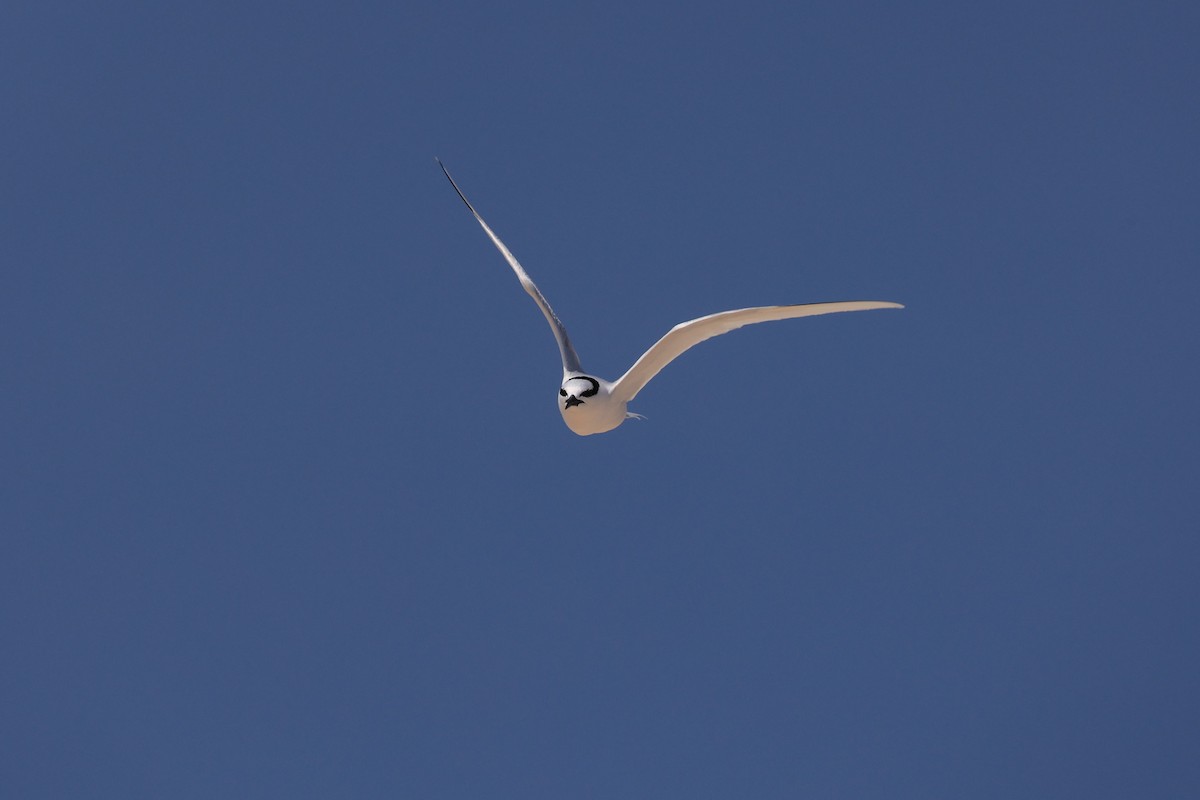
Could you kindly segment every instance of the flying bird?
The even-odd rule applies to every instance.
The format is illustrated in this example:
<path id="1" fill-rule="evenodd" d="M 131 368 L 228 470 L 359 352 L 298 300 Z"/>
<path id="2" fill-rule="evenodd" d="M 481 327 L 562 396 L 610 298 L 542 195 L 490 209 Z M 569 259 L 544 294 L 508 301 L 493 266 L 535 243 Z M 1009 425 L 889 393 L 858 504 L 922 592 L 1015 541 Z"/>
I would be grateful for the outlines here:
<path id="1" fill-rule="evenodd" d="M 564 422 L 571 431 L 582 436 L 611 431 L 630 418 L 642 419 L 641 415 L 628 411 L 627 406 L 659 371 L 684 352 L 700 342 L 750 324 L 842 312 L 905 307 L 898 303 L 877 301 L 857 301 L 757 307 L 720 312 L 681 323 L 673 328 L 640 357 L 626 373 L 613 382 L 586 373 L 562 323 L 542 294 L 518 261 L 466 198 L 440 159 L 435 159 L 455 190 L 492 242 L 508 262 L 525 290 L 533 299 L 550 324 L 559 348 L 563 369 L 558 402 Z"/>

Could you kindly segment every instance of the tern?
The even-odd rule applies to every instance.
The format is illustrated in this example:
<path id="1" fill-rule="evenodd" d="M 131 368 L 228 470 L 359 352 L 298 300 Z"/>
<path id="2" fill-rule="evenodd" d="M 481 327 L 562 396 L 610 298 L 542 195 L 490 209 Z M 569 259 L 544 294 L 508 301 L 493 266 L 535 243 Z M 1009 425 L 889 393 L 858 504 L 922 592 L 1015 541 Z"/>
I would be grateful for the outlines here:
<path id="1" fill-rule="evenodd" d="M 675 326 L 642 355 L 624 375 L 612 382 L 585 372 L 563 324 L 520 263 L 479 214 L 458 186 L 440 159 L 435 159 L 452 186 L 484 231 L 512 268 L 524 289 L 533 299 L 551 326 L 561 355 L 563 376 L 558 393 L 559 410 L 567 427 L 576 434 L 583 436 L 607 432 L 617 428 L 627 419 L 643 417 L 628 410 L 627 406 L 664 367 L 696 344 L 750 324 L 833 313 L 905 307 L 899 303 L 880 301 L 855 301 L 757 307 L 719 312 L 687 321 Z"/>

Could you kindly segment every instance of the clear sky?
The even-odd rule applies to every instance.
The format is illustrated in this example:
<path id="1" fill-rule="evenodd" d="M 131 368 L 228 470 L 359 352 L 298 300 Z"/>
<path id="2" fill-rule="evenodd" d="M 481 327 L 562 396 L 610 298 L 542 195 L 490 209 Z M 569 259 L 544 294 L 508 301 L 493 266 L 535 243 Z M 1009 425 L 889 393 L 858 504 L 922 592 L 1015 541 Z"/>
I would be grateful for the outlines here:
<path id="1" fill-rule="evenodd" d="M 1200 456 L 1197 297 L 1200 293 L 1200 11 L 1194 3 L 483 3 L 16 3 L 0 9 L 0 787 L 8 798 L 1169 798 L 1200 792 Z M 549 327 L 437 169 L 438 155 L 565 320 L 587 370 L 613 379 L 674 323 L 731 307 L 857 299 L 898 300 L 908 308 L 762 324 L 702 344 L 666 368 L 630 407 L 648 418 L 589 439 L 571 435 L 555 410 L 560 367 Z"/>

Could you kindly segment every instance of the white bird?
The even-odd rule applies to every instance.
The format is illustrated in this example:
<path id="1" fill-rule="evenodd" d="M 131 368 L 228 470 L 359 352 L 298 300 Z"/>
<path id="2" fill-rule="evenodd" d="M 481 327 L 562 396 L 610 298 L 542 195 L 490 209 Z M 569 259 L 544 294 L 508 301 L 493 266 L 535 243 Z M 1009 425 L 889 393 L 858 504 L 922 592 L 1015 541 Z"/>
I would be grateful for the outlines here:
<path id="1" fill-rule="evenodd" d="M 459 188 L 440 159 L 435 159 L 459 196 L 496 247 L 506 259 L 526 291 L 534 300 L 550 324 L 559 347 L 563 368 L 563 377 L 559 391 L 559 408 L 565 423 L 570 430 L 581 436 L 607 432 L 621 425 L 626 419 L 642 417 L 627 410 L 627 405 L 660 370 L 691 347 L 705 340 L 754 323 L 841 312 L 905 307 L 898 303 L 877 301 L 856 301 L 758 307 L 726 311 L 705 316 L 676 325 L 637 360 L 631 368 L 614 383 L 585 373 L 565 328 L 544 297 L 518 261 L 482 218 Z"/>

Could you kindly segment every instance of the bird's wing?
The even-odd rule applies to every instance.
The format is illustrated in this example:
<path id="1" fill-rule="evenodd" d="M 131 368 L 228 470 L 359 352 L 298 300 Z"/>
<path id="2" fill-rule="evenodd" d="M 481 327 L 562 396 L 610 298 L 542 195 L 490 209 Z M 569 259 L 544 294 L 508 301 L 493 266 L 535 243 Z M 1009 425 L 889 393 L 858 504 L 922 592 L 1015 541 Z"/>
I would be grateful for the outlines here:
<path id="1" fill-rule="evenodd" d="M 496 247 L 512 267 L 525 291 L 532 297 L 550 324 L 558 344 L 563 365 L 565 372 L 582 372 L 579 358 L 572 345 L 565 328 L 537 287 L 514 256 L 496 235 L 470 203 L 454 181 L 440 159 L 435 159 L 459 196 Z"/>
<path id="2" fill-rule="evenodd" d="M 613 386 L 613 395 L 626 402 L 633 400 L 642 388 L 664 367 L 684 352 L 700 342 L 750 324 L 801 317 L 843 312 L 890 308 L 903 308 L 901 304 L 879 301 L 851 301 L 796 305 L 768 306 L 726 311 L 691 320 L 677 325 L 650 348 L 637 361 Z"/>

